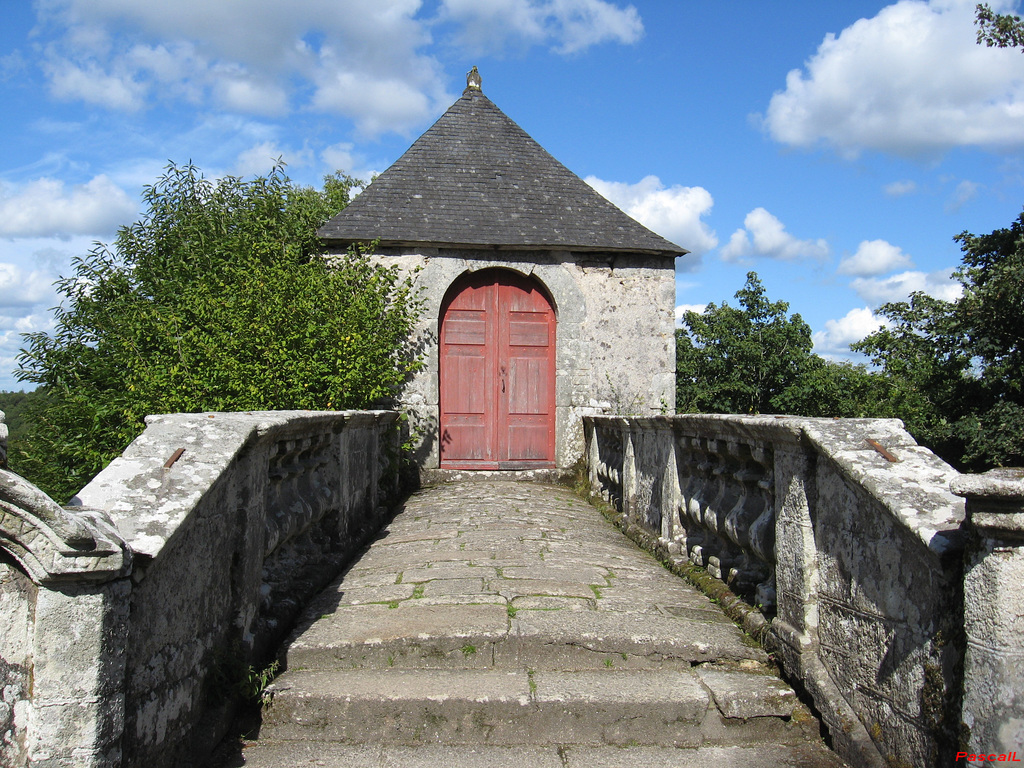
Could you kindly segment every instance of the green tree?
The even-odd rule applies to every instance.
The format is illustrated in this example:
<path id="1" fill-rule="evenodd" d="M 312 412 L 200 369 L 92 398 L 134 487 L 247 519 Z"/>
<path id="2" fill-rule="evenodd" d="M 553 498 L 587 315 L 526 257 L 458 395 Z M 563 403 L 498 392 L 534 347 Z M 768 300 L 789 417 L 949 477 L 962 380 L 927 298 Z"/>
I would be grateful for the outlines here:
<path id="1" fill-rule="evenodd" d="M 775 401 L 779 412 L 802 416 L 856 418 L 900 418 L 896 407 L 896 392 L 892 382 L 869 370 L 865 365 L 846 362 L 835 362 L 813 355 L 801 375 L 789 385 Z"/>
<path id="2" fill-rule="evenodd" d="M 315 229 L 347 204 L 354 180 L 340 175 L 328 176 L 322 190 L 295 186 L 279 166 L 267 176 L 248 181 L 232 177 L 213 182 L 192 166 L 170 165 L 162 178 L 144 191 L 145 213 L 139 221 L 121 229 L 112 248 L 100 244 L 74 263 L 74 274 L 57 282 L 63 298 L 52 334 L 29 334 L 19 359 L 18 379 L 39 384 L 40 398 L 31 413 L 33 427 L 12 459 L 20 471 L 58 499 L 75 492 L 144 429 L 144 416 L 155 413 L 277 409 L 347 409 L 391 401 L 419 362 L 406 343 L 419 307 L 409 279 L 375 264 L 356 249 L 337 259 L 329 268 L 322 257 Z"/>
<path id="3" fill-rule="evenodd" d="M 709 304 L 702 314 L 687 312 L 683 319 L 683 328 L 677 331 L 677 410 L 731 413 L 778 413 L 796 400 L 790 388 L 823 362 L 811 353 L 812 343 L 810 328 L 797 313 L 788 317 L 788 305 L 785 301 L 772 302 L 767 299 L 762 283 L 755 272 L 749 272 L 743 288 L 735 294 L 740 306 Z"/>
<path id="4" fill-rule="evenodd" d="M 0 391 L 0 409 L 5 415 L 5 422 L 9 429 L 11 441 L 25 428 L 25 413 L 35 393 L 31 391 L 27 392 Z"/>
<path id="5" fill-rule="evenodd" d="M 1020 330 L 1024 309 L 1024 213 L 1010 227 L 979 236 L 964 232 L 956 236 L 964 256 L 955 277 L 963 287 L 962 298 L 948 303 L 917 292 L 908 301 L 886 304 L 879 310 L 889 319 L 889 325 L 851 347 L 869 355 L 886 376 L 894 380 L 896 396 L 902 400 L 903 418 L 916 438 L 953 463 L 971 469 L 1024 464 L 1024 335 Z"/>
<path id="6" fill-rule="evenodd" d="M 1012 48 L 1021 48 L 1024 53 L 1024 22 L 1020 17 L 1010 14 L 995 14 L 988 4 L 977 4 L 976 9 L 975 23 L 978 28 L 977 35 L 977 44 L 984 44 L 989 47 Z"/>
<path id="7" fill-rule="evenodd" d="M 900 417 L 897 408 L 901 402 L 898 383 L 867 369 L 866 365 L 828 361 L 813 353 L 810 328 L 797 313 L 789 317 L 786 301 L 770 302 L 756 273 L 750 272 L 744 287 L 736 294 L 740 307 L 710 304 L 702 314 L 690 312 L 683 317 L 684 328 L 677 330 L 677 412 L 774 413 L 819 417 Z"/>
<path id="8" fill-rule="evenodd" d="M 973 382 L 970 376 L 971 360 L 955 331 L 955 304 L 916 291 L 907 301 L 885 304 L 878 311 L 888 319 L 888 324 L 850 347 L 869 356 L 890 384 L 890 408 L 917 440 L 946 458 L 959 455 L 961 449 L 954 425 L 956 414 L 962 413 L 972 396 Z"/>

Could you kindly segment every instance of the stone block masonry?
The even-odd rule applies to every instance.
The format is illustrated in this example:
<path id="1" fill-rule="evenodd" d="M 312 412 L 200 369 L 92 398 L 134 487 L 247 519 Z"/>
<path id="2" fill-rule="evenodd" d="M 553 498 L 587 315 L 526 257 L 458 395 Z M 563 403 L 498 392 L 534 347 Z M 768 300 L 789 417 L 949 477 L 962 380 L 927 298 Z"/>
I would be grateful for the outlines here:
<path id="1" fill-rule="evenodd" d="M 959 477 L 953 484 L 954 492 L 966 498 L 971 530 L 965 561 L 964 595 L 965 610 L 964 623 L 967 640 L 964 676 L 963 738 L 967 761 L 1002 760 L 1011 752 L 1013 761 L 1021 761 L 1016 752 L 1024 752 L 1024 651 L 1021 640 L 1024 635 L 1024 528 L 1024 469 L 996 469 L 982 475 Z"/>
<path id="2" fill-rule="evenodd" d="M 671 258 L 607 253 L 578 253 L 567 251 L 483 250 L 435 247 L 381 248 L 372 258 L 379 263 L 413 276 L 424 305 L 414 336 L 416 347 L 424 352 L 424 365 L 402 393 L 402 407 L 409 415 L 419 442 L 415 456 L 418 466 L 429 470 L 439 466 L 439 318 L 446 291 L 461 275 L 484 270 L 503 269 L 536 279 L 549 294 L 557 315 L 555 391 L 555 464 L 562 469 L 571 467 L 584 453 L 582 416 L 595 414 L 650 415 L 675 411 L 674 332 L 674 270 Z"/>
<path id="3" fill-rule="evenodd" d="M 962 678 L 964 505 L 948 488 L 959 473 L 913 441 L 898 421 L 691 414 L 686 416 L 623 419 L 586 417 L 590 485 L 621 512 L 621 525 L 682 571 L 697 565 L 748 601 L 729 598 L 747 628 L 773 650 L 784 669 L 810 693 L 838 749 L 854 766 L 952 765 L 958 745 Z"/>
<path id="4" fill-rule="evenodd" d="M 779 416 L 690 415 L 671 417 L 584 417 L 590 486 L 618 510 L 620 525 L 675 569 L 712 586 L 722 605 L 769 648 L 795 684 L 811 696 L 837 747 L 854 766 L 953 765 L 958 752 L 976 756 L 1020 753 L 1024 694 L 1020 647 L 1024 471 L 962 476 L 912 440 L 897 420 L 807 419 Z M 0 467 L 0 765 L 16 768 L 158 768 L 199 766 L 230 718 L 236 683 L 260 670 L 310 597 L 351 562 L 354 554 L 386 521 L 385 507 L 397 490 L 398 415 L 388 412 L 155 415 L 142 436 L 78 494 L 78 507 L 60 507 L 25 480 Z M 354 687 L 386 671 L 434 634 L 447 639 L 425 656 L 427 668 L 450 662 L 486 687 L 498 663 L 532 655 L 513 707 L 587 698 L 593 671 L 646 680 L 647 662 L 627 647 L 634 635 L 646 650 L 707 645 L 707 621 L 699 638 L 674 618 L 682 603 L 657 599 L 654 581 L 641 578 L 629 594 L 617 590 L 631 570 L 614 564 L 618 548 L 589 541 L 582 527 L 511 511 L 496 522 L 468 517 L 477 528 L 462 532 L 434 505 L 431 531 L 413 514 L 410 527 L 395 527 L 351 569 L 331 608 L 311 608 L 335 621 L 321 648 L 358 644 L 363 673 L 345 673 Z M 728 677 L 707 668 L 686 678 L 685 688 L 698 693 L 694 709 L 735 724 L 760 696 L 732 695 Z M 617 765 L 606 745 L 629 741 L 626 713 L 602 724 L 602 744 L 556 755 L 566 765 Z M 403 765 L 469 760 L 462 743 L 410 755 L 402 743 L 384 750 Z M 602 645 L 598 667 L 564 679 L 541 676 L 541 671 L 577 671 L 593 637 L 619 637 L 627 646 Z M 368 616 L 404 622 L 390 645 L 365 621 Z M 416 664 L 407 673 L 427 685 L 424 707 L 446 693 Z M 487 508 L 515 502 L 526 491 L 512 485 L 486 501 Z M 636 607 L 655 600 L 645 631 L 631 632 Z M 590 560 L 559 569 L 555 554 L 580 549 Z M 356 753 L 333 746 L 322 753 L 339 765 Z M 441 718 L 409 724 L 414 736 Z M 690 756 L 717 765 L 715 749 Z M 523 552 L 533 545 L 537 562 L 523 566 Z M 298 642 L 289 650 L 289 664 L 304 653 Z M 503 762 L 515 745 L 495 744 Z"/>
<path id="5" fill-rule="evenodd" d="M 145 433 L 77 495 L 78 507 L 61 508 L 15 474 L 0 470 L 0 764 L 14 768 L 186 767 L 200 765 L 231 721 L 239 682 L 266 663 L 306 600 L 331 579 L 385 521 L 387 507 L 397 491 L 398 431 L 394 412 L 261 412 L 150 416 Z"/>

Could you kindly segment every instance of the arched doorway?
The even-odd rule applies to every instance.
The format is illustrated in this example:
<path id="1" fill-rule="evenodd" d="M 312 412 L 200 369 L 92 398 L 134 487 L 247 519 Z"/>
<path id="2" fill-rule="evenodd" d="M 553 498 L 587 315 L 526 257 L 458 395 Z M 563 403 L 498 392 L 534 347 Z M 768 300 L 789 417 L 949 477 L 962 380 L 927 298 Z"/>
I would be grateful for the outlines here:
<path id="1" fill-rule="evenodd" d="M 452 284 L 441 306 L 439 365 L 440 423 L 440 467 L 453 469 L 523 469 L 555 466 L 555 313 L 551 302 L 537 280 L 508 270 L 488 269 L 466 275 Z"/>

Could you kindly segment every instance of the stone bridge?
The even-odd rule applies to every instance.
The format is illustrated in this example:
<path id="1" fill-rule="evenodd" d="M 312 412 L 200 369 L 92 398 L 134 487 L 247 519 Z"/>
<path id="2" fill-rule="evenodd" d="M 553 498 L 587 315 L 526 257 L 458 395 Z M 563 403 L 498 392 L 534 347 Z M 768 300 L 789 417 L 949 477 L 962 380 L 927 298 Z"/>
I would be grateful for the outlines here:
<path id="1" fill-rule="evenodd" d="M 312 603 L 284 654 L 288 669 L 272 684 L 258 739 L 224 764 L 271 768 L 306 765 L 355 766 L 580 766 L 774 765 L 839 766 L 843 764 L 821 744 L 817 722 L 791 688 L 771 673 L 768 655 L 703 594 L 660 566 L 569 489 L 525 483 L 470 481 L 422 490 L 406 501 L 393 521 L 344 575 Z"/>
<path id="2" fill-rule="evenodd" d="M 387 412 L 271 413 L 151 416 L 146 432 L 63 509 L 14 474 L 0 471 L 0 764 L 14 766 L 260 766 L 509 765 L 566 766 L 769 765 L 816 766 L 955 765 L 959 755 L 1010 754 L 1024 745 L 1024 674 L 1020 660 L 1024 480 L 1015 472 L 963 477 L 913 442 L 897 421 L 721 416 L 585 419 L 587 451 L 575 488 L 489 479 L 428 487 L 399 503 L 397 414 Z M 248 700 L 263 696 L 255 742 L 223 740 Z M 279 674 L 265 691 L 276 658 Z"/>

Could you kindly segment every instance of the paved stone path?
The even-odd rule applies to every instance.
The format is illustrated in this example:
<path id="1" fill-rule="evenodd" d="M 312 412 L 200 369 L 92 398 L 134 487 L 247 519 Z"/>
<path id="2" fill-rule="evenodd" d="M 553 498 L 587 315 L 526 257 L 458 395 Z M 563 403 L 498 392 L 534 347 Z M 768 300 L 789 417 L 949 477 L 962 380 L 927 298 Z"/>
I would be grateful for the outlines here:
<path id="1" fill-rule="evenodd" d="M 770 674 L 766 655 L 698 591 L 670 573 L 625 538 L 591 506 L 563 487 L 494 481 L 453 484 L 425 489 L 409 498 L 391 524 L 347 573 L 313 602 L 287 650 L 287 671 L 272 685 L 273 703 L 265 712 L 259 740 L 246 746 L 236 765 L 270 768 L 289 766 L 447 766 L 459 768 L 490 766 L 633 766 L 842 766 L 818 741 L 818 725 L 787 685 Z"/>

